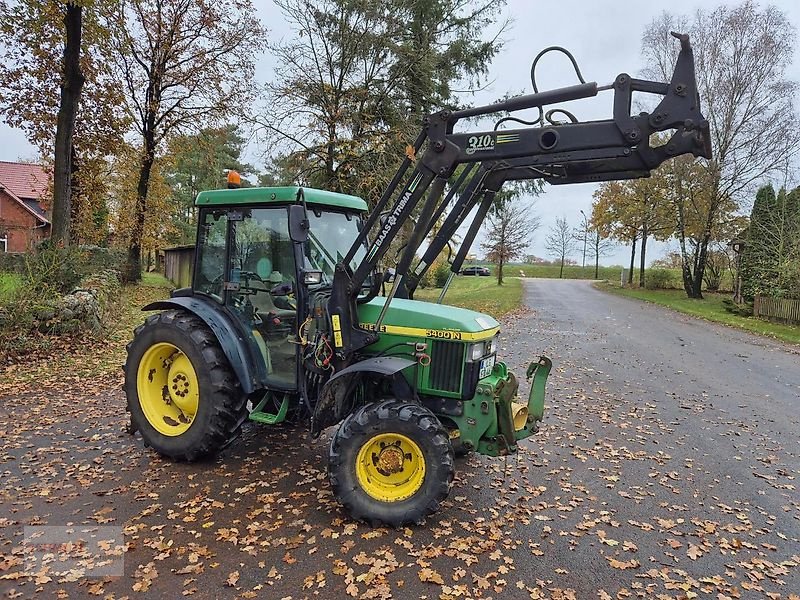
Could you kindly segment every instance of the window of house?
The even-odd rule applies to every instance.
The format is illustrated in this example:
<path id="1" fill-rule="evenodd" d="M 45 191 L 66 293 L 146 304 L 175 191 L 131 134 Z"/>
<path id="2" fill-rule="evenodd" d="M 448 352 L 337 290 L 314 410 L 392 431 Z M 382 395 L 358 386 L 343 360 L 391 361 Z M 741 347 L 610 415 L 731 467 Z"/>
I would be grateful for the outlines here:
<path id="1" fill-rule="evenodd" d="M 0 235 L 0 252 L 5 253 L 7 252 L 7 234 L 4 234 Z"/>

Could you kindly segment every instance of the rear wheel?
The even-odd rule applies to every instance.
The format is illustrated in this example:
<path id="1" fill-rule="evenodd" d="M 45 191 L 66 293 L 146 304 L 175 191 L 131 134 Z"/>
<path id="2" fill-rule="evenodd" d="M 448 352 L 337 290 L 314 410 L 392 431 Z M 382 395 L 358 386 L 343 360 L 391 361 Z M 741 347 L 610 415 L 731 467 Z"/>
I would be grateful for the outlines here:
<path id="1" fill-rule="evenodd" d="M 334 494 L 353 518 L 366 521 L 374 525 L 384 524 L 396 527 L 410 523 L 417 523 L 426 516 L 437 511 L 441 503 L 448 495 L 454 474 L 453 450 L 447 432 L 436 417 L 426 408 L 418 404 L 395 400 L 389 400 L 366 405 L 347 417 L 331 441 L 329 460 L 329 475 Z"/>
<path id="2" fill-rule="evenodd" d="M 212 455 L 234 440 L 247 416 L 246 399 L 214 335 L 198 317 L 184 311 L 170 310 L 149 317 L 134 333 L 134 338 L 127 348 L 128 355 L 125 367 L 125 390 L 133 427 L 140 431 L 145 442 L 161 454 L 178 460 L 191 461 Z"/>

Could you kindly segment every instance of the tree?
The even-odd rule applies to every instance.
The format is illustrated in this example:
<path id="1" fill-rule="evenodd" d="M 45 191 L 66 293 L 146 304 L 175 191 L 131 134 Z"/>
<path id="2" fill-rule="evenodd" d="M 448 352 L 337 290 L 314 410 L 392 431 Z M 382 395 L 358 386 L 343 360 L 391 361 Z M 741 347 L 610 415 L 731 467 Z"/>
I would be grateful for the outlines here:
<path id="1" fill-rule="evenodd" d="M 105 158 L 120 141 L 125 128 L 117 83 L 108 68 L 108 31 L 103 27 L 99 15 L 106 5 L 105 0 L 56 1 L 20 0 L 11 3 L 0 0 L 0 115 L 10 126 L 22 129 L 30 143 L 37 147 L 41 156 L 53 166 L 54 178 L 52 205 L 53 240 L 66 245 L 70 240 L 95 242 L 104 235 L 104 224 L 98 225 L 105 213 Z"/>
<path id="2" fill-rule="evenodd" d="M 60 102 L 57 120 L 54 159 L 54 175 L 52 225 L 51 237 L 55 243 L 69 245 L 69 226 L 72 175 L 71 162 L 73 151 L 73 137 L 81 92 L 85 79 L 80 67 L 81 36 L 82 30 L 82 6 L 76 2 L 69 1 L 65 7 L 64 24 L 66 33 L 64 45 Z"/>
<path id="3" fill-rule="evenodd" d="M 167 142 L 167 154 L 170 158 L 169 165 L 165 171 L 165 178 L 172 191 L 173 206 L 170 216 L 175 222 L 178 235 L 172 242 L 182 244 L 194 242 L 196 221 L 196 208 L 194 204 L 197 195 L 201 190 L 217 189 L 225 186 L 226 171 L 235 170 L 242 175 L 242 187 L 248 187 L 250 183 L 245 176 L 254 173 L 255 168 L 240 161 L 244 147 L 245 139 L 239 134 L 236 125 L 227 125 L 222 127 L 204 129 L 197 133 L 173 135 Z"/>
<path id="4" fill-rule="evenodd" d="M 125 89 L 126 105 L 141 141 L 134 216 L 131 226 L 125 277 L 129 281 L 140 280 L 142 242 L 148 210 L 148 193 L 150 178 L 162 142 L 171 134 L 220 124 L 229 120 L 232 115 L 246 115 L 256 90 L 252 83 L 255 56 L 262 47 L 265 31 L 253 17 L 254 9 L 250 0 L 120 0 L 117 8 L 109 18 L 109 25 L 117 34 L 114 39 L 116 69 Z"/>
<path id="5" fill-rule="evenodd" d="M 591 222 L 601 236 L 608 237 L 630 245 L 631 249 L 630 267 L 628 273 L 628 284 L 632 284 L 637 242 L 639 238 L 640 222 L 640 215 L 630 208 L 635 206 L 632 200 L 630 188 L 620 181 L 611 181 L 603 184 L 594 192 L 593 198 Z"/>
<path id="6" fill-rule="evenodd" d="M 785 295 L 786 291 L 782 275 L 800 242 L 800 187 L 788 193 L 782 187 L 777 194 L 771 184 L 759 189 L 754 202 L 745 244 L 741 259 L 741 272 L 744 298 L 750 300 L 756 295 Z"/>
<path id="7" fill-rule="evenodd" d="M 271 44 L 270 49 L 276 60 L 275 79 L 269 86 L 269 104 L 256 122 L 269 140 L 273 161 L 279 153 L 283 158 L 275 162 L 284 169 L 279 179 L 363 196 L 371 206 L 378 200 L 417 133 L 422 117 L 436 108 L 456 105 L 454 82 L 463 82 L 467 88 L 478 84 L 486 73 L 491 59 L 500 47 L 496 37 L 483 40 L 503 2 L 464 0 L 278 0 L 278 4 L 297 36 Z"/>
<path id="8" fill-rule="evenodd" d="M 666 172 L 658 169 L 650 177 L 603 184 L 595 193 L 595 203 L 593 207 L 593 220 L 597 225 L 623 239 L 632 238 L 632 253 L 629 277 L 629 283 L 632 283 L 636 239 L 641 241 L 639 277 L 639 287 L 645 287 L 645 274 L 647 243 L 650 237 L 663 240 L 669 237 L 674 230 L 674 220 L 665 199 L 665 188 L 668 184 L 665 176 Z"/>
<path id="9" fill-rule="evenodd" d="M 703 279 L 696 281 L 697 276 L 703 277 L 710 252 L 714 243 L 718 242 L 726 244 L 742 230 L 746 219 L 736 214 L 736 205 L 731 198 L 719 198 L 714 195 L 714 187 L 709 182 L 710 171 L 699 162 L 686 157 L 679 157 L 661 166 L 670 183 L 665 189 L 666 200 L 673 212 L 675 220 L 674 235 L 677 239 L 680 251 L 682 278 L 684 289 L 688 297 L 702 299 L 702 295 L 694 286 L 702 286 Z M 708 221 L 711 203 L 716 205 L 716 219 L 712 227 Z"/>
<path id="10" fill-rule="evenodd" d="M 167 153 L 161 153 L 155 160 L 152 168 L 148 185 L 148 209 L 143 227 L 142 242 L 142 254 L 150 260 L 160 248 L 173 243 L 180 238 L 181 232 L 178 221 L 174 217 L 173 189 L 164 175 L 173 169 L 173 157 Z M 109 201 L 110 215 L 113 231 L 122 235 L 132 230 L 136 216 L 138 178 L 141 165 L 141 151 L 138 145 L 131 143 L 120 144 L 117 154 L 112 160 L 109 181 Z"/>
<path id="11" fill-rule="evenodd" d="M 497 277 L 498 285 L 503 285 L 503 266 L 514 259 L 521 257 L 530 244 L 532 236 L 541 223 L 540 215 L 531 215 L 532 204 L 525 206 L 518 200 L 508 200 L 494 206 L 487 216 L 488 228 L 486 241 L 481 244 L 488 260 L 497 264 Z"/>
<path id="12" fill-rule="evenodd" d="M 590 227 L 588 231 L 589 256 L 595 262 L 594 278 L 599 280 L 599 261 L 601 257 L 606 256 L 611 253 L 615 246 L 613 241 L 609 236 L 604 236 L 600 229 L 590 223 Z"/>
<path id="13" fill-rule="evenodd" d="M 793 105 L 798 84 L 786 78 L 786 69 L 791 63 L 797 33 L 784 13 L 772 5 L 761 10 L 755 2 L 748 0 L 736 6 L 721 6 L 710 11 L 697 10 L 692 20 L 664 13 L 649 25 L 642 37 L 642 53 L 647 63 L 646 76 L 668 78 L 674 65 L 676 46 L 668 33 L 672 30 L 688 32 L 692 41 L 703 113 L 710 122 L 714 160 L 697 162 L 698 167 L 684 168 L 683 172 L 699 176 L 705 189 L 691 192 L 701 202 L 695 209 L 697 223 L 677 213 L 679 240 L 696 239 L 696 248 L 682 242 L 684 288 L 690 298 L 702 298 L 703 277 L 710 245 L 718 228 L 738 209 L 752 186 L 777 169 L 800 148 L 800 130 L 796 126 L 796 115 Z M 696 180 L 682 183 L 684 189 L 697 186 Z M 696 226 L 697 234 L 686 231 Z"/>
<path id="14" fill-rule="evenodd" d="M 560 267 L 559 278 L 563 278 L 563 270 L 565 262 L 570 253 L 575 250 L 575 240 L 570 227 L 565 217 L 559 217 L 551 228 L 545 242 L 545 247 L 552 257 L 559 261 Z"/>

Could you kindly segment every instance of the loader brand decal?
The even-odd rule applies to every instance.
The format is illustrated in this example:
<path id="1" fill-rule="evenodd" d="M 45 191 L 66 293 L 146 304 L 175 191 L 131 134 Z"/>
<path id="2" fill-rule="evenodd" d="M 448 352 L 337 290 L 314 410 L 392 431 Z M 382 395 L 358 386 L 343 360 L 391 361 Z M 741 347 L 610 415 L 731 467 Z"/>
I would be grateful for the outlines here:
<path id="1" fill-rule="evenodd" d="M 489 151 L 493 151 L 495 146 L 494 134 L 484 134 L 486 135 L 470 136 L 467 141 L 468 143 L 466 150 L 466 155 L 471 155 L 477 152 Z"/>
<path id="2" fill-rule="evenodd" d="M 401 214 L 422 179 L 422 174 L 418 172 L 386 221 L 380 233 L 376 239 L 371 250 L 368 255 L 366 260 L 370 261 L 378 251 L 392 229 L 398 222 Z"/>
<path id="3" fill-rule="evenodd" d="M 508 133 L 510 134 L 487 134 L 471 136 L 467 139 L 467 147 L 465 151 L 468 156 L 479 152 L 494 151 L 495 145 L 519 142 L 520 134 Z"/>
<path id="4" fill-rule="evenodd" d="M 338 314 L 333 314 L 331 317 L 334 335 L 334 341 L 335 347 L 340 348 L 343 346 L 343 343 L 341 331 L 340 318 Z"/>
<path id="5" fill-rule="evenodd" d="M 383 333 L 413 337 L 424 337 L 443 340 L 462 341 L 479 341 L 491 338 L 499 332 L 499 326 L 485 331 L 474 333 L 449 330 L 425 329 L 421 328 L 386 325 L 381 325 L 379 329 L 372 323 L 360 323 L 359 325 L 362 329 Z"/>

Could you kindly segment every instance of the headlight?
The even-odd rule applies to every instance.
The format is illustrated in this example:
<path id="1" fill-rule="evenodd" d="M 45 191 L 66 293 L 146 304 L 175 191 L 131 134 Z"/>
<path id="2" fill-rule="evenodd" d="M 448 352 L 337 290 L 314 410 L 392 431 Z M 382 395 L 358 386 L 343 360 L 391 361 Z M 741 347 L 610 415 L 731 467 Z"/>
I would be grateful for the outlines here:
<path id="1" fill-rule="evenodd" d="M 497 337 L 493 337 L 493 338 L 486 342 L 486 354 L 493 354 L 497 352 L 498 343 Z"/>
<path id="2" fill-rule="evenodd" d="M 480 342 L 472 344 L 468 347 L 468 355 L 470 360 L 474 361 L 478 360 L 484 356 L 484 342 Z"/>

